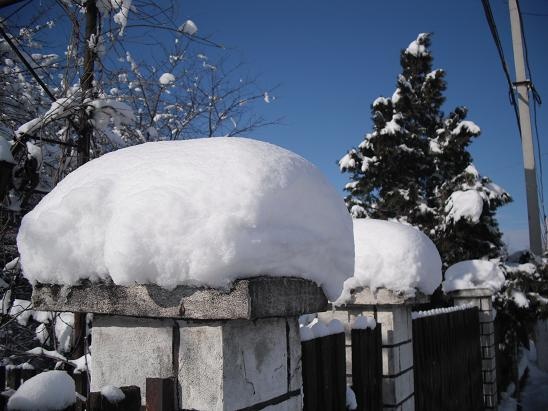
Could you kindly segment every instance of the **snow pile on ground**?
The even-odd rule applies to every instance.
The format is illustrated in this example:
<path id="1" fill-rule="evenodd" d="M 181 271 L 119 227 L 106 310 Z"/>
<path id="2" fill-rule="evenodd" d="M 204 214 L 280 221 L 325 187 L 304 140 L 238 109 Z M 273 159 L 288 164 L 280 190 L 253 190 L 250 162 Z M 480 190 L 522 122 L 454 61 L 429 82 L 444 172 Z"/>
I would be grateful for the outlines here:
<path id="1" fill-rule="evenodd" d="M 169 85 L 175 82 L 175 77 L 173 74 L 169 73 L 164 73 L 160 76 L 159 81 L 161 85 Z"/>
<path id="2" fill-rule="evenodd" d="M 8 402 L 8 409 L 13 410 L 59 410 L 67 408 L 76 401 L 75 386 L 73 379 L 64 371 L 47 371 L 37 375 L 24 382 L 15 393 L 10 398 Z"/>
<path id="3" fill-rule="evenodd" d="M 483 200 L 481 194 L 475 190 L 468 190 L 464 191 L 457 191 L 453 192 L 447 201 L 445 208 L 446 214 L 447 212 L 446 221 L 452 221 L 456 222 L 462 219 L 466 219 L 475 224 L 479 222 L 483 209 Z"/>
<path id="4" fill-rule="evenodd" d="M 457 290 L 482 288 L 486 288 L 495 291 L 499 290 L 502 286 L 505 280 L 505 276 L 499 266 L 493 262 L 485 260 L 465 260 L 457 263 L 448 268 L 445 274 L 445 280 L 443 283 L 443 291 L 446 292 Z"/>
<path id="5" fill-rule="evenodd" d="M 369 219 L 354 219 L 355 267 L 354 276 L 345 281 L 343 293 L 337 301 L 337 304 L 344 304 L 350 297 L 350 290 L 359 287 L 368 287 L 373 291 L 382 287 L 411 296 L 418 290 L 425 294 L 430 295 L 438 287 L 442 279 L 441 269 L 442 265 L 440 256 L 433 242 L 424 234 L 414 227 L 394 222 Z"/>
<path id="6" fill-rule="evenodd" d="M 116 284 L 153 283 L 169 289 L 181 284 L 226 287 L 235 279 L 261 275 L 302 277 L 321 284 L 328 298 L 334 299 L 340 294 L 344 280 L 354 271 L 354 248 L 351 218 L 341 197 L 315 166 L 296 154 L 271 144 L 244 138 L 206 138 L 181 141 L 147 143 L 109 153 L 82 166 L 65 178 L 23 219 L 18 237 L 18 245 L 24 274 L 33 283 L 75 284 L 84 279 L 95 281 L 110 277 Z"/>

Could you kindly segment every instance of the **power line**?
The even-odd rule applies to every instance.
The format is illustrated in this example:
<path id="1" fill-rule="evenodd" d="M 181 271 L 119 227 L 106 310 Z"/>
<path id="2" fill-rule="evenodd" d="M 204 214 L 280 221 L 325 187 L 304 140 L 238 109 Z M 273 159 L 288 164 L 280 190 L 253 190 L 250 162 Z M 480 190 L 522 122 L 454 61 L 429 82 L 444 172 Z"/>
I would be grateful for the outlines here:
<path id="1" fill-rule="evenodd" d="M 519 131 L 521 137 L 521 126 L 514 89 L 514 85 L 511 79 L 509 71 L 504 54 L 503 48 L 493 15 L 489 0 L 482 0 L 482 4 L 484 9 L 484 13 L 497 49 L 499 57 L 501 62 L 502 68 L 506 78 L 509 90 L 509 94 L 510 102 L 513 107 L 514 112 L 516 119 Z"/>

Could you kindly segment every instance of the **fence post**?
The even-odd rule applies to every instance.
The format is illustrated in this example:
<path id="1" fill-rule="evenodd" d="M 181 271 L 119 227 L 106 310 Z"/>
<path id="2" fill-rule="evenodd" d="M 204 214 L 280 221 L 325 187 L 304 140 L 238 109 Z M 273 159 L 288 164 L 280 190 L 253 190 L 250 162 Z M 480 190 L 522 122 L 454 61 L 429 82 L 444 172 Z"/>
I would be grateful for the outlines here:
<path id="1" fill-rule="evenodd" d="M 317 316 L 325 321 L 331 318 L 335 318 L 349 325 L 357 315 L 365 315 L 374 317 L 378 323 L 382 323 L 382 357 L 383 365 L 382 386 L 383 408 L 390 409 L 403 409 L 407 411 L 414 411 L 413 347 L 412 342 L 412 326 L 411 309 L 413 305 L 428 302 L 428 297 L 417 291 L 415 297 L 405 297 L 383 287 L 372 292 L 368 287 L 352 289 L 350 300 L 346 305 L 336 308 L 331 312 L 321 313 Z M 352 378 L 352 364 L 347 355 L 347 377 Z M 347 341 L 349 342 L 351 334 L 348 330 Z"/>
<path id="2" fill-rule="evenodd" d="M 479 308 L 480 332 L 480 342 L 482 364 L 483 396 L 484 406 L 486 410 L 496 410 L 498 402 L 497 395 L 496 361 L 495 342 L 495 331 L 494 327 L 495 311 L 493 310 L 492 299 L 493 292 L 489 289 L 467 289 L 449 292 L 449 296 L 453 298 L 454 305 L 458 306 L 463 305 L 471 305 Z"/>
<path id="3" fill-rule="evenodd" d="M 180 286 L 170 291 L 155 285 L 135 285 L 127 286 L 100 284 L 85 284 L 74 286 L 39 285 L 33 289 L 33 303 L 36 310 L 84 312 L 94 313 L 93 343 L 91 391 L 97 391 L 106 384 L 139 386 L 146 400 L 146 378 L 174 378 L 178 409 L 260 409 L 272 406 L 294 409 L 301 408 L 301 349 L 298 322 L 299 315 L 326 310 L 327 299 L 317 284 L 304 279 L 287 277 L 255 277 L 235 281 L 230 290 Z"/>
<path id="4" fill-rule="evenodd" d="M 87 411 L 141 411 L 141 397 L 140 388 L 136 386 L 124 386 L 119 389 L 124 393 L 125 397 L 124 399 L 116 403 L 112 403 L 99 392 L 90 392 L 87 398 L 86 407 Z"/>

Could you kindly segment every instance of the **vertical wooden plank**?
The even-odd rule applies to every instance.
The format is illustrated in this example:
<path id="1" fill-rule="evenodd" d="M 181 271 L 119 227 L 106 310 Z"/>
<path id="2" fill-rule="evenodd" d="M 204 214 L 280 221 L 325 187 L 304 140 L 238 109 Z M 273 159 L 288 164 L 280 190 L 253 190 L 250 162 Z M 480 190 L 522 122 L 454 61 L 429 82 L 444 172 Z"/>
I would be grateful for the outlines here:
<path id="1" fill-rule="evenodd" d="M 17 390 L 21 384 L 21 369 L 17 368 L 9 368 L 7 371 L 7 386 L 15 390 Z"/>
<path id="2" fill-rule="evenodd" d="M 317 353 L 317 360 L 319 365 L 318 374 L 320 382 L 319 392 L 320 398 L 319 406 L 318 410 L 330 410 L 334 409 L 336 400 L 335 393 L 334 381 L 332 377 L 332 374 L 334 370 L 333 343 L 331 336 L 326 336 L 318 338 L 319 349 Z"/>
<path id="3" fill-rule="evenodd" d="M 344 332 L 342 333 L 336 334 L 329 336 L 332 342 L 333 351 L 332 356 L 333 359 L 331 377 L 333 379 L 334 397 L 334 410 L 346 411 L 346 361 L 345 338 Z"/>
<path id="4" fill-rule="evenodd" d="M 301 342 L 302 360 L 303 395 L 304 393 L 303 406 L 303 411 L 315 411 L 319 409 L 318 401 L 319 401 L 318 369 L 317 352 L 317 339 Z"/>
<path id="5" fill-rule="evenodd" d="M 130 411 L 140 411 L 141 405 L 141 394 L 139 386 L 125 386 L 120 388 L 125 396 L 124 400 L 118 403 L 119 407 L 119 410 Z"/>
<path id="6" fill-rule="evenodd" d="M 175 393 L 175 382 L 174 378 L 146 378 L 146 407 L 147 411 L 175 411 L 176 396 Z"/>
<path id="7" fill-rule="evenodd" d="M 86 410 L 89 411 L 102 411 L 101 407 L 102 397 L 101 393 L 99 392 L 90 392 L 87 397 L 86 406 Z"/>

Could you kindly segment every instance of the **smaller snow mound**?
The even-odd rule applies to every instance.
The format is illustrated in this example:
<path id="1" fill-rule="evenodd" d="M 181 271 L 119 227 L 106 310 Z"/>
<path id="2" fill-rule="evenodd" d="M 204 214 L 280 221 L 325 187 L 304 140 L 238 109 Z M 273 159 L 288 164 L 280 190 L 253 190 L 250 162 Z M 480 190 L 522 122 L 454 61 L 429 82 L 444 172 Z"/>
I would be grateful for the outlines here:
<path id="1" fill-rule="evenodd" d="M 417 290 L 429 295 L 435 290 L 442 280 L 441 269 L 442 264 L 440 256 L 433 242 L 424 234 L 414 227 L 394 222 L 369 219 L 354 219 L 355 267 L 354 276 L 345 281 L 343 294 L 337 299 L 337 304 L 344 304 L 350 296 L 350 290 L 359 287 L 368 287 L 373 291 L 382 287 L 389 289 L 395 292 L 413 296 Z"/>
<path id="2" fill-rule="evenodd" d="M 422 318 L 427 317 L 450 313 L 463 310 L 470 309 L 475 306 L 471 304 L 462 304 L 464 305 L 449 307 L 437 308 L 425 311 L 412 312 L 412 319 Z"/>
<path id="3" fill-rule="evenodd" d="M 458 124 L 456 128 L 450 133 L 453 135 L 459 135 L 462 131 L 464 129 L 469 133 L 473 135 L 479 135 L 481 131 L 481 129 L 473 122 L 468 120 L 464 120 L 459 123 Z"/>
<path id="4" fill-rule="evenodd" d="M 110 403 L 116 403 L 121 401 L 125 399 L 125 395 L 120 388 L 116 387 L 112 385 L 107 385 L 103 387 L 102 387 L 100 391 L 102 396 L 106 398 Z"/>
<path id="5" fill-rule="evenodd" d="M 495 291 L 500 289 L 505 281 L 505 277 L 498 265 L 490 261 L 482 260 L 466 260 L 455 264 L 448 268 L 445 274 L 445 280 L 442 287 L 444 292 L 467 289 L 486 288 Z"/>
<path id="6" fill-rule="evenodd" d="M 160 84 L 165 85 L 169 85 L 175 82 L 175 77 L 173 74 L 169 73 L 165 73 L 161 75 L 159 79 Z"/>
<path id="7" fill-rule="evenodd" d="M 466 219 L 475 225 L 479 222 L 483 209 L 483 199 L 478 191 L 474 190 L 467 190 L 465 191 L 457 191 L 453 192 L 447 201 L 445 208 L 445 212 L 447 213 L 446 220 L 448 222 L 452 221 L 457 222 L 462 219 Z"/>
<path id="8" fill-rule="evenodd" d="M 351 329 L 357 329 L 362 330 L 369 329 L 373 330 L 376 326 L 376 320 L 372 317 L 367 316 L 359 315 L 352 321 L 351 325 Z"/>
<path id="9" fill-rule="evenodd" d="M 8 410 L 60 410 L 66 408 L 76 402 L 75 385 L 74 380 L 64 371 L 46 371 L 35 376 L 24 382 L 15 393 L 10 398 L 8 402 Z"/>

